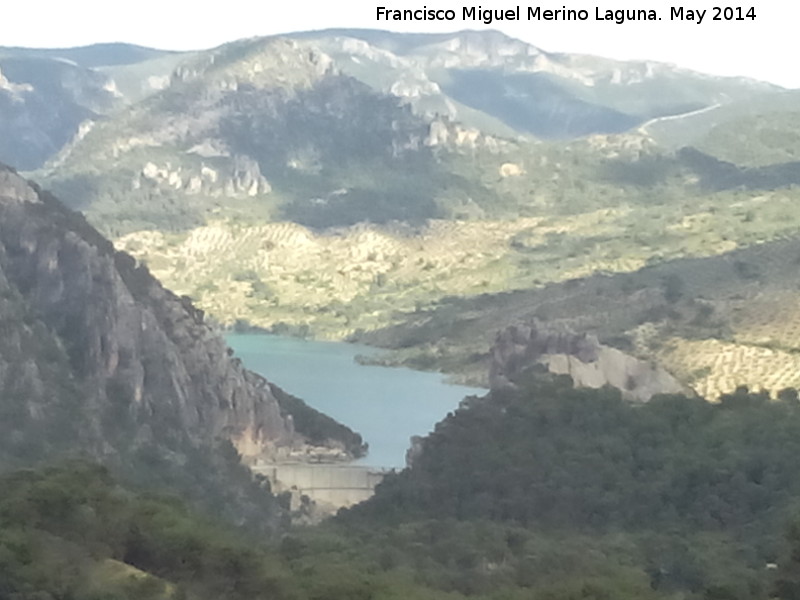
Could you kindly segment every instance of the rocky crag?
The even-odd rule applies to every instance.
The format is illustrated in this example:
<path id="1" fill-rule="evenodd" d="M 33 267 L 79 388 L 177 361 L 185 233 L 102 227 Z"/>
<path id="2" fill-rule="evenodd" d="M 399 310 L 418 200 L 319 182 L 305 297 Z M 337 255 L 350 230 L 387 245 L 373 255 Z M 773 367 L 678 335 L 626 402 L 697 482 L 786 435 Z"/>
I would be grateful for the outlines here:
<path id="1" fill-rule="evenodd" d="M 692 394 L 690 390 L 665 370 L 658 366 L 631 356 L 617 349 L 601 344 L 595 336 L 590 334 L 577 334 L 564 327 L 550 326 L 535 321 L 528 325 L 510 326 L 499 333 L 491 352 L 490 385 L 493 390 L 514 386 L 517 381 L 537 365 L 543 365 L 550 373 L 570 375 L 576 387 L 599 388 L 608 385 L 619 389 L 624 397 L 630 400 L 641 402 L 649 400 L 653 395 L 676 393 Z"/>
<path id="2" fill-rule="evenodd" d="M 282 403 L 274 385 L 241 367 L 220 336 L 186 297 L 179 297 L 164 288 L 145 268 L 125 253 L 119 252 L 80 216 L 6 167 L 0 167 L 0 404 L 2 434 L 0 462 L 24 463 L 67 451 L 122 464 L 145 454 L 155 463 L 187 464 L 193 456 L 232 444 L 245 461 L 285 457 L 346 458 L 364 452 L 359 436 L 293 398 L 291 404 Z"/>

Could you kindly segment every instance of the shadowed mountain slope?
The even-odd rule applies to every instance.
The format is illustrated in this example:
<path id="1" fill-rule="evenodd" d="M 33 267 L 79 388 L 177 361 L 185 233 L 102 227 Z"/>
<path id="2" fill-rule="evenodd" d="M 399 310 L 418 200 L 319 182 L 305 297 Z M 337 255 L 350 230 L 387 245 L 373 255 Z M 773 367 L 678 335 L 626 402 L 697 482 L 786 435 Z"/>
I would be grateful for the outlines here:
<path id="1" fill-rule="evenodd" d="M 247 459 L 272 458 L 296 453 L 343 457 L 363 452 L 360 437 L 329 419 L 320 427 L 318 416 L 313 440 L 303 436 L 313 410 L 296 401 L 293 405 L 297 423 L 272 392 L 272 384 L 242 368 L 219 335 L 189 301 L 166 290 L 130 256 L 118 251 L 80 216 L 5 167 L 0 168 L 0 373 L 0 465 L 26 464 L 64 454 L 89 456 L 107 462 L 135 481 L 165 484 L 202 504 L 230 503 L 223 513 L 257 519 L 255 501 L 270 504 L 270 496 L 251 482 L 247 470 L 239 465 L 237 452 Z M 262 516 L 268 520 L 276 515 L 269 511 Z"/>

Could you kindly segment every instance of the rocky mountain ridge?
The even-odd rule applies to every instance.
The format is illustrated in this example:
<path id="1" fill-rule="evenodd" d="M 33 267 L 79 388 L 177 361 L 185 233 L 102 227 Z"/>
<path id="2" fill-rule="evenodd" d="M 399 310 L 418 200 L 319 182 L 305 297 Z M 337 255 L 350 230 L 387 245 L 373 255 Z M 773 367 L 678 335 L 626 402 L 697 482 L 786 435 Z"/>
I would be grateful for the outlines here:
<path id="1" fill-rule="evenodd" d="M 714 77 L 651 61 L 622 62 L 590 56 L 551 53 L 496 31 L 464 31 L 445 34 L 403 34 L 372 30 L 337 29 L 242 40 L 201 52 L 174 53 L 123 44 L 100 44 L 80 48 L 52 49 L 0 48 L 0 69 L 7 70 L 8 85 L 0 86 L 0 99 L 9 111 L 4 126 L 8 139 L 30 145 L 24 156 L 0 147 L 0 159 L 23 169 L 37 168 L 61 149 L 86 121 L 98 122 L 125 106 L 137 103 L 179 82 L 211 76 L 216 86 L 231 90 L 244 83 L 267 82 L 289 87 L 309 78 L 303 59 L 315 56 L 317 68 L 350 76 L 379 93 L 401 98 L 426 118 L 444 117 L 496 136 L 534 135 L 546 138 L 572 138 L 592 133 L 618 133 L 654 118 L 680 114 L 776 92 L 777 87 L 741 78 Z M 41 102 L 60 107 L 55 118 L 42 112 Z M 281 44 L 285 45 L 277 62 L 269 58 Z M 18 91 L 13 97 L 8 92 L 12 87 Z"/>
<path id="2" fill-rule="evenodd" d="M 754 95 L 776 92 L 778 87 L 742 78 L 714 77 L 656 61 L 617 61 L 594 56 L 550 52 L 497 31 L 462 31 L 444 34 L 402 34 L 373 30 L 334 29 L 290 35 L 315 41 L 342 71 L 382 91 L 404 97 L 421 114 L 442 115 L 490 132 L 504 135 L 524 133 L 546 138 L 572 138 L 593 133 L 619 133 L 652 118 L 679 114 L 720 103 L 724 104 Z"/>
<path id="3" fill-rule="evenodd" d="M 0 383 L 5 402 L 18 403 L 16 409 L 34 421 L 51 419 L 61 398 L 54 381 L 48 379 L 48 363 L 29 341 L 31 337 L 50 345 L 50 358 L 68 373 L 66 379 L 79 389 L 80 413 L 73 415 L 92 454 L 118 453 L 120 441 L 111 434 L 119 431 L 129 446 L 184 444 L 207 448 L 228 440 L 245 459 L 272 458 L 294 452 L 344 456 L 362 451 L 350 432 L 340 439 L 318 440 L 315 449 L 272 392 L 272 384 L 246 370 L 232 357 L 221 336 L 205 321 L 203 312 L 193 307 L 189 299 L 176 296 L 162 286 L 130 256 L 117 251 L 79 216 L 4 166 L 0 170 L 0 271 L 6 300 L 0 309 L 6 329 Z M 17 310 L 29 315 L 19 320 L 13 313 Z"/>

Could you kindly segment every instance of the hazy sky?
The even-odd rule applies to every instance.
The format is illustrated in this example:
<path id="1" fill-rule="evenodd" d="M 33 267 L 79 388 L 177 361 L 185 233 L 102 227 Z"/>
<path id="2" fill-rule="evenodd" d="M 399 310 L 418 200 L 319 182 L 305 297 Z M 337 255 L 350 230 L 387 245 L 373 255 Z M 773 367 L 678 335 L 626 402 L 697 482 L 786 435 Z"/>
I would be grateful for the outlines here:
<path id="1" fill-rule="evenodd" d="M 399 31 L 434 32 L 489 28 L 481 23 L 461 21 L 461 4 L 449 0 L 416 2 L 405 0 L 393 5 L 386 0 L 344 2 L 316 1 L 225 0 L 204 2 L 177 0 L 9 0 L 3 3 L 0 25 L 0 44 L 40 47 L 60 47 L 112 41 L 122 41 L 169 49 L 194 49 L 211 47 L 238 38 L 331 27 L 383 28 Z M 582 52 L 623 59 L 655 59 L 714 74 L 751 76 L 790 87 L 800 87 L 800 68 L 796 67 L 800 21 L 800 3 L 789 0 L 760 0 L 754 5 L 756 20 L 725 22 L 711 20 L 713 2 L 680 5 L 658 0 L 601 4 L 578 0 L 568 3 L 539 4 L 543 8 L 589 9 L 590 20 L 583 22 L 499 22 L 489 26 L 550 51 Z M 376 21 L 376 6 L 401 9 L 428 8 L 456 8 L 459 18 L 451 23 Z M 595 9 L 653 8 L 663 19 L 657 22 L 632 22 L 620 25 L 594 20 Z M 669 21 L 671 6 L 708 10 L 702 24 Z M 514 8 L 517 4 L 485 3 L 493 8 Z M 536 4 L 521 4 L 522 13 Z M 750 4 L 731 4 L 749 9 Z"/>

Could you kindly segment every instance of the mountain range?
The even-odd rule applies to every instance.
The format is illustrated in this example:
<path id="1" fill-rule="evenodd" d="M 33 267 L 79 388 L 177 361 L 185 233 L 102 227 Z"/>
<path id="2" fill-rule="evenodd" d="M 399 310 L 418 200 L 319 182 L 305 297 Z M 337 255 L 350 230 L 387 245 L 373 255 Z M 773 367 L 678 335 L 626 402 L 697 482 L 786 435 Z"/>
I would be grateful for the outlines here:
<path id="1" fill-rule="evenodd" d="M 121 104 L 131 104 L 170 85 L 172 70 L 198 56 L 223 61 L 258 55 L 280 39 L 295 40 L 301 53 L 307 48 L 323 54 L 337 72 L 361 81 L 374 91 L 404 99 L 421 115 L 444 117 L 495 135 L 512 136 L 528 134 L 545 139 L 567 139 L 593 133 L 619 133 L 648 122 L 682 115 L 778 92 L 775 86 L 741 78 L 712 77 L 652 61 L 621 62 L 590 56 L 550 53 L 495 31 L 466 31 L 455 34 L 398 34 L 375 30 L 338 29 L 290 34 L 276 38 L 245 40 L 210 51 L 195 53 L 174 53 L 124 44 L 101 44 L 80 48 L 41 50 L 0 47 L 0 69 L 5 69 L 9 82 L 2 90 L 17 101 L 25 123 L 39 135 L 52 137 L 49 148 L 41 147 L 36 157 L 15 165 L 22 169 L 40 165 L 65 143 L 36 116 L 38 102 L 61 103 L 72 112 L 59 116 L 63 129 L 76 134 L 81 120 L 104 115 Z"/>
<path id="2" fill-rule="evenodd" d="M 0 71 L 5 73 L 0 94 L 15 110 L 0 113 L 9 156 L 88 219 L 179 294 L 185 294 L 224 325 L 331 339 L 358 339 L 399 348 L 393 362 L 465 373 L 469 356 L 485 355 L 497 328 L 510 322 L 490 316 L 506 307 L 505 294 L 550 294 L 545 286 L 616 273 L 630 273 L 633 281 L 653 281 L 646 269 L 664 263 L 670 273 L 691 259 L 708 259 L 796 234 L 791 212 L 798 182 L 796 92 L 749 79 L 714 77 L 651 61 L 620 62 L 596 57 L 551 53 L 494 31 L 428 35 L 339 29 L 242 40 L 204 51 L 173 53 L 120 44 L 61 50 L 0 49 Z M 666 344 L 682 326 L 669 306 L 613 328 L 587 322 L 580 312 L 565 316 L 607 341 L 636 338 L 635 327 L 652 326 Z M 727 344 L 747 353 L 750 342 L 724 328 L 701 329 L 710 372 L 701 377 L 670 361 L 685 383 L 723 378 Z M 429 313 L 441 329 L 475 319 L 486 326 L 467 344 L 404 334 Z M 758 374 L 695 390 L 712 396 L 741 384 L 756 385 Z M 63 117 L 43 119 L 41 106 L 64 106 Z M 668 360 L 641 343 L 636 350 L 641 359 Z M 695 302 L 717 303 L 692 289 Z M 795 385 L 784 376 L 777 385 Z"/>

